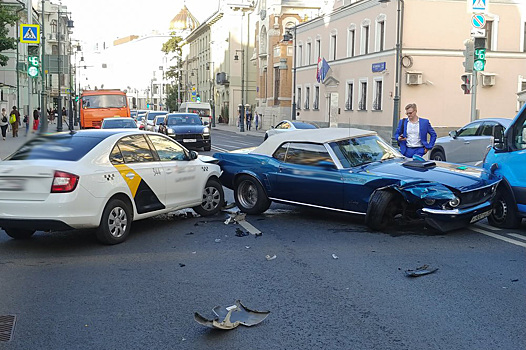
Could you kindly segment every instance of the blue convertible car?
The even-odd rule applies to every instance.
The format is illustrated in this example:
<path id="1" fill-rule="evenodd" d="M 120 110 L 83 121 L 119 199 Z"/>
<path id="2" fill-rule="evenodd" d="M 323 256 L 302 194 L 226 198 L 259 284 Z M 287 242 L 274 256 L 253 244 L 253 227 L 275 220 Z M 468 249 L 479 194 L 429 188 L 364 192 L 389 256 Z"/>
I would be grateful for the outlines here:
<path id="1" fill-rule="evenodd" d="M 368 226 L 378 231 L 391 226 L 423 219 L 430 226 L 441 231 L 447 231 L 469 225 L 491 214 L 491 202 L 499 180 L 482 169 L 450 163 L 408 159 L 381 139 L 375 132 L 357 129 L 327 128 L 296 131 L 273 136 L 256 148 L 226 153 L 215 153 L 223 172 L 221 178 L 223 185 L 233 190 L 236 203 L 240 210 L 249 214 L 258 214 L 267 210 L 272 201 L 296 205 L 301 205 L 363 215 Z"/>

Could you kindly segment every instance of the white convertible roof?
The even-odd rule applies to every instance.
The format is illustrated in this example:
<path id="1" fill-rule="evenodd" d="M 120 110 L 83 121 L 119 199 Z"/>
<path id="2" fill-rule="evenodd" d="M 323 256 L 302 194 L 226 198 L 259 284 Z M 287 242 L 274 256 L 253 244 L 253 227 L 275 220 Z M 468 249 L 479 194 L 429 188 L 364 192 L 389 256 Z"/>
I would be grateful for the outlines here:
<path id="1" fill-rule="evenodd" d="M 374 131 L 352 128 L 322 128 L 318 129 L 308 129 L 285 132 L 271 136 L 258 147 L 249 153 L 254 153 L 268 155 L 272 155 L 279 146 L 286 142 L 302 142 L 319 143 L 319 144 L 336 141 L 349 138 L 376 135 L 378 134 Z"/>

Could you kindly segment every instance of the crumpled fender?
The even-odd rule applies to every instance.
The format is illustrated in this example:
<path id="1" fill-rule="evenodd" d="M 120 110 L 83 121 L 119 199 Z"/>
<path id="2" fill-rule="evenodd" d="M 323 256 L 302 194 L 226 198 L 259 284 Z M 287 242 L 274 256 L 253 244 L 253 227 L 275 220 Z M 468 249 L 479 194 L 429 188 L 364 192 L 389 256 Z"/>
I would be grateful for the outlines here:
<path id="1" fill-rule="evenodd" d="M 400 193 L 407 202 L 411 203 L 422 199 L 447 200 L 455 199 L 455 194 L 446 186 L 440 183 L 425 181 L 409 181 L 411 182 L 401 181 L 400 183 L 391 185 L 384 188 L 390 188 Z"/>

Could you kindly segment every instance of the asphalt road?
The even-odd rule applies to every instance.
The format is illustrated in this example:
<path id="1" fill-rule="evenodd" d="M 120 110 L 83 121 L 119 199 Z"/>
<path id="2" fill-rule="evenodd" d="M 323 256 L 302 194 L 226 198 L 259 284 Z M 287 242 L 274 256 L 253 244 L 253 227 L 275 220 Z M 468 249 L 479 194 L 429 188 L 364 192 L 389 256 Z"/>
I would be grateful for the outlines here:
<path id="1" fill-rule="evenodd" d="M 494 229 L 482 223 L 467 229 L 441 234 L 417 226 L 404 231 L 372 232 L 365 226 L 361 217 L 274 204 L 264 215 L 248 216 L 246 220 L 262 232 L 261 236 L 236 236 L 240 225 L 223 223 L 230 214 L 223 212 L 212 218 L 190 217 L 182 211 L 133 223 L 131 236 L 125 243 L 115 246 L 99 245 L 89 230 L 54 233 L 38 233 L 30 240 L 17 242 L 0 233 L 0 315 L 16 315 L 13 340 L 0 343 L 0 349 L 416 349 L 524 349 L 526 316 L 526 223 L 521 230 L 507 231 Z M 205 328 L 193 320 L 194 311 L 211 318 L 214 305 L 232 305 L 237 298 L 252 309 L 271 311 L 269 317 L 257 326 L 224 331 Z M 247 147 L 261 142 L 262 137 L 223 131 L 214 133 L 214 150 Z M 426 264 L 438 272 L 415 278 L 406 277 L 404 272 Z M 227 201 L 232 202 L 232 193 L 227 190 Z M 277 257 L 269 261 L 267 255 Z"/>

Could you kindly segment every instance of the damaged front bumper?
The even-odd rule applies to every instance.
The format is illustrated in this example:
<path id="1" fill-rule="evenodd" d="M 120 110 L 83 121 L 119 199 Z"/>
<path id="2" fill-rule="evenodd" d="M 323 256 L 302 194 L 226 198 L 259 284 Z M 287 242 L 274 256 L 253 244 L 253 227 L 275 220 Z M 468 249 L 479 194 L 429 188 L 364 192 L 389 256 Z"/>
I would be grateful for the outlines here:
<path id="1" fill-rule="evenodd" d="M 490 215 L 492 210 L 492 206 L 490 201 L 487 201 L 476 206 L 463 209 L 454 209 L 446 210 L 427 208 L 423 208 L 419 210 L 419 214 L 424 218 L 426 223 L 432 227 L 442 232 L 446 232 L 468 226 L 470 224 L 478 221 Z"/>

